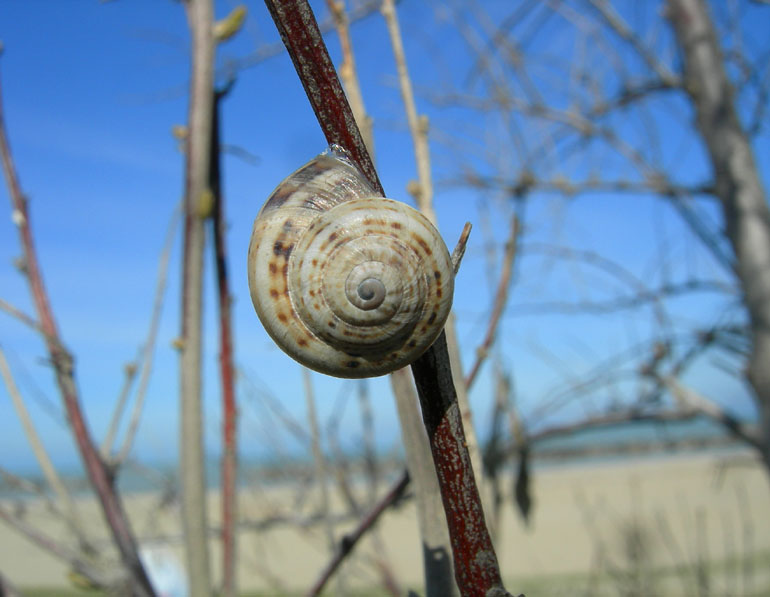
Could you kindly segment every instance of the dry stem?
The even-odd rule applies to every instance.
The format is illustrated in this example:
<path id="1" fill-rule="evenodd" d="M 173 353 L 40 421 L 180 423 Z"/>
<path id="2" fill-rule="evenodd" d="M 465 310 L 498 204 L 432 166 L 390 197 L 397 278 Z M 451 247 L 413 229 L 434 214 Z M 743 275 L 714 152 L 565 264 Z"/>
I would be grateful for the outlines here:
<path id="1" fill-rule="evenodd" d="M 209 597 L 211 590 L 207 533 L 206 492 L 203 444 L 201 385 L 203 254 L 205 238 L 202 206 L 211 193 L 209 188 L 210 150 L 214 94 L 213 87 L 213 66 L 214 50 L 213 27 L 213 8 L 211 0 L 190 0 L 186 6 L 192 37 L 192 76 L 190 93 L 185 174 L 185 216 L 183 262 L 180 383 L 180 408 L 181 412 L 180 449 L 182 492 L 182 506 L 188 577 L 192 597 Z"/>

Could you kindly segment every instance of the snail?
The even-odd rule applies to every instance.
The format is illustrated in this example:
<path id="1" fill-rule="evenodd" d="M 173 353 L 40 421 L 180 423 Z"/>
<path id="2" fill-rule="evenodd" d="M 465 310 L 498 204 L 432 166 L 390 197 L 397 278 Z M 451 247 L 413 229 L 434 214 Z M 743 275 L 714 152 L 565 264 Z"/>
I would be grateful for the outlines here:
<path id="1" fill-rule="evenodd" d="M 311 369 L 336 377 L 355 378 L 380 376 L 410 364 L 429 348 L 441 332 L 449 313 L 453 296 L 454 274 L 449 253 L 438 231 L 421 213 L 403 203 L 379 197 L 342 148 L 333 145 L 282 181 L 269 197 L 255 219 L 248 254 L 248 276 L 251 297 L 257 314 L 267 332 L 284 352 Z"/>

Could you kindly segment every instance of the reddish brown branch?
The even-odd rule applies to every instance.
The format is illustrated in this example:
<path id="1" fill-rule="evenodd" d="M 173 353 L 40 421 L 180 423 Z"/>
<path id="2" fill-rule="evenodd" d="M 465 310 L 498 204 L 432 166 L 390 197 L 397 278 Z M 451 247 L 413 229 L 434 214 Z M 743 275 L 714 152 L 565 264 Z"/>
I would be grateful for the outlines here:
<path id="1" fill-rule="evenodd" d="M 453 383 L 445 335 L 442 333 L 430 349 L 412 365 L 448 523 L 455 561 L 455 575 L 461 594 L 468 596 L 482 596 L 507 595 L 502 586 L 497 560 L 487 529 L 466 443 Z M 307 0 L 265 0 L 292 60 L 327 141 L 344 147 L 375 189 L 384 196 L 384 192 L 358 129 L 315 19 Z"/>
<path id="2" fill-rule="evenodd" d="M 494 304 L 485 336 L 477 351 L 476 360 L 465 380 L 466 388 L 470 389 L 485 359 L 494 340 L 498 324 L 506 306 L 516 253 L 517 240 L 519 231 L 519 223 L 518 218 L 514 216 L 511 226 L 510 236 L 506 244 L 501 274 L 496 293 Z"/>
<path id="3" fill-rule="evenodd" d="M 415 370 L 415 380 L 438 478 L 454 556 L 456 582 L 463 597 L 479 596 L 507 595 L 503 587 L 496 555 L 486 526 L 480 498 L 474 477 L 448 363 L 445 337 L 443 331 L 437 342 L 439 350 L 430 351 L 420 359 L 421 372 L 419 376 Z"/>
<path id="4" fill-rule="evenodd" d="M 362 536 L 375 524 L 379 517 L 386 509 L 400 498 L 409 482 L 408 472 L 404 471 L 399 479 L 385 495 L 361 520 L 356 528 L 341 539 L 338 551 L 333 558 L 322 572 L 319 578 L 307 594 L 313 596 L 320 594 L 326 584 Z"/>
<path id="5" fill-rule="evenodd" d="M 384 191 L 354 118 L 312 11 L 306 0 L 264 0 L 292 60 L 320 126 L 329 144 L 338 144 L 346 149 L 374 188 L 384 197 Z"/>
<path id="6" fill-rule="evenodd" d="M 221 473 L 222 477 L 222 522 L 223 596 L 237 595 L 236 570 L 236 540 L 235 527 L 237 515 L 236 490 L 237 462 L 237 441 L 236 434 L 237 416 L 235 396 L 235 371 L 234 367 L 231 307 L 231 296 L 227 270 L 226 223 L 221 183 L 220 120 L 219 104 L 225 93 L 216 93 L 213 109 L 210 185 L 215 200 L 213 216 L 214 241 L 213 245 L 216 265 L 219 315 L 220 352 L 219 359 L 223 409 L 223 452 Z"/>
<path id="7" fill-rule="evenodd" d="M 115 489 L 112 476 L 99 454 L 85 422 L 75 381 L 74 359 L 61 342 L 48 296 L 45 289 L 37 255 L 31 227 L 27 201 L 22 191 L 13 162 L 5 128 L 2 105 L 0 100 L 0 151 L 11 200 L 14 220 L 17 224 L 24 257 L 24 271 L 31 289 L 41 331 L 47 347 L 70 425 L 91 484 L 97 494 L 107 522 L 124 565 L 131 576 L 135 591 L 141 595 L 154 596 L 154 591 L 139 558 L 135 540 L 121 501 Z"/>

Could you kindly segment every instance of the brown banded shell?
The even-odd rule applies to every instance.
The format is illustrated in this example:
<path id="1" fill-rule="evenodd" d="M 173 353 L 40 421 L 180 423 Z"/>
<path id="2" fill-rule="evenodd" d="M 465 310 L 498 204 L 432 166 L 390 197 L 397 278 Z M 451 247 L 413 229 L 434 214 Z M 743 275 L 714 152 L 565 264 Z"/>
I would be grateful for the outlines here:
<path id="1" fill-rule="evenodd" d="M 253 304 L 268 333 L 285 352 L 307 367 L 332 376 L 354 378 L 382 375 L 411 363 L 431 345 L 443 327 L 450 310 L 453 292 L 453 273 L 449 253 L 436 228 L 421 214 L 403 203 L 378 197 L 357 168 L 343 154 L 334 150 L 321 154 L 285 179 L 271 194 L 255 220 L 248 255 L 249 284 Z"/>

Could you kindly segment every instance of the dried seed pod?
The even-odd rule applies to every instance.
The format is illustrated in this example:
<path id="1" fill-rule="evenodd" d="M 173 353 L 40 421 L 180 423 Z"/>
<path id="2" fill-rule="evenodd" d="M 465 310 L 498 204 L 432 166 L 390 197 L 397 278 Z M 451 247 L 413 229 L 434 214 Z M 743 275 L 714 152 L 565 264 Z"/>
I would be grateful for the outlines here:
<path id="1" fill-rule="evenodd" d="M 442 330 L 451 307 L 454 278 L 450 256 L 437 230 L 421 213 L 402 203 L 379 197 L 340 147 L 332 147 L 286 178 L 269 197 L 254 222 L 248 257 L 248 276 L 252 300 L 260 320 L 279 347 L 308 368 L 337 377 L 356 378 L 383 375 L 411 363 L 431 345 Z"/>

